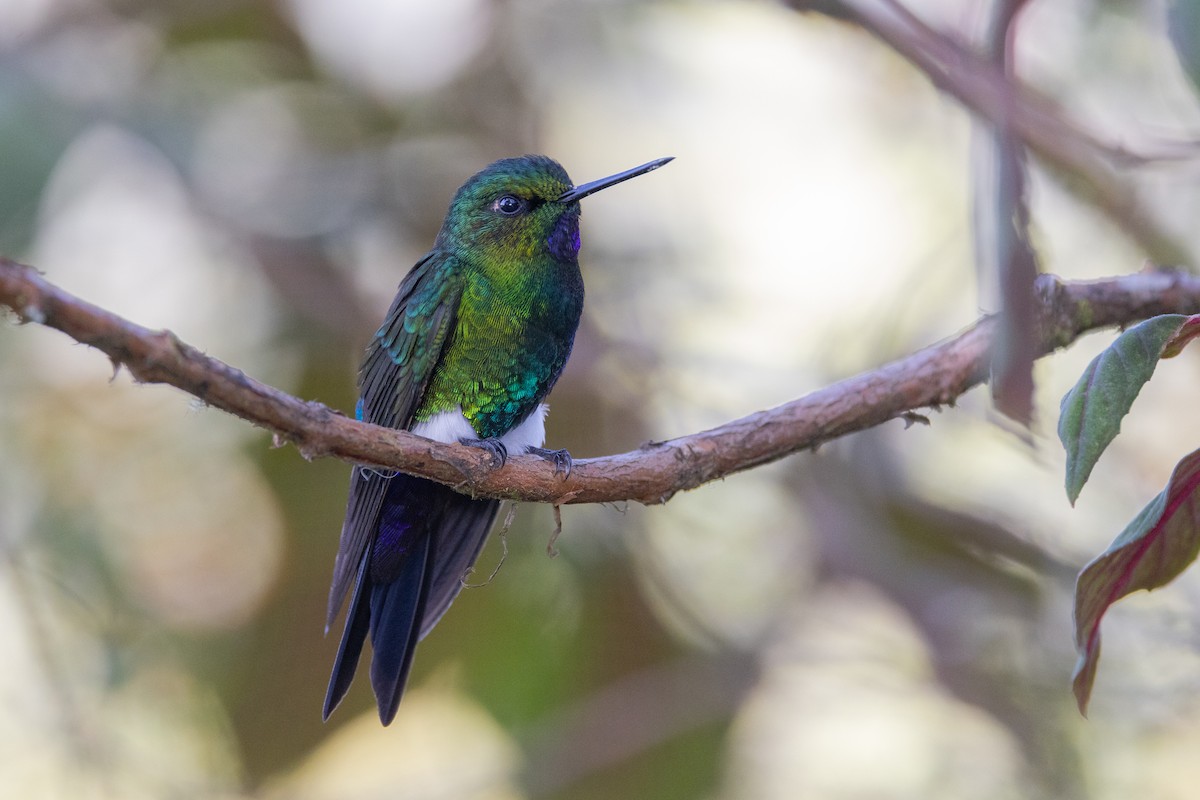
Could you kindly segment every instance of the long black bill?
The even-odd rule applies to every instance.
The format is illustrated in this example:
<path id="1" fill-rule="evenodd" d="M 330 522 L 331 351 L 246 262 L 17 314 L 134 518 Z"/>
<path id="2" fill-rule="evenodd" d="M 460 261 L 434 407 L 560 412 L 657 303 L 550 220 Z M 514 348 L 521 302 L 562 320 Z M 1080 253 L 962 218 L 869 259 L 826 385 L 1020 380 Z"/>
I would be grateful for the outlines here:
<path id="1" fill-rule="evenodd" d="M 606 188 L 654 170 L 672 161 L 674 157 L 664 157 L 616 174 L 575 187 L 565 192 L 558 198 L 558 202 L 565 203 L 576 202 L 587 196 Z"/>

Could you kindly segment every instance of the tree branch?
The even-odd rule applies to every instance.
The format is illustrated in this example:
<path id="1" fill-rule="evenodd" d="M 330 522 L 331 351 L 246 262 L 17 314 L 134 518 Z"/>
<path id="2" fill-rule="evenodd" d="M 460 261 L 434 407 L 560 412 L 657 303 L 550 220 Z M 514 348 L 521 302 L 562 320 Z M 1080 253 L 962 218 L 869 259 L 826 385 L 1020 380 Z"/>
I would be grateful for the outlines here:
<path id="1" fill-rule="evenodd" d="M 172 332 L 149 330 L 80 299 L 49 283 L 31 268 L 0 257 L 0 306 L 11 308 L 22 320 L 52 327 L 107 354 L 116 367 L 125 366 L 138 382 L 171 384 L 211 405 L 275 433 L 277 441 L 292 442 L 306 458 L 329 457 L 424 476 L 472 495 L 560 504 L 631 501 L 647 504 L 663 503 L 675 494 L 896 418 L 921 419 L 915 410 L 951 404 L 962 394 L 985 379 L 998 320 L 985 316 L 963 333 L 866 373 L 839 382 L 788 403 L 700 432 L 612 456 L 577 460 L 569 478 L 554 474 L 552 465 L 533 457 L 512 457 L 504 468 L 492 469 L 489 455 L 477 448 L 433 442 L 409 433 L 357 422 L 317 402 L 306 402 L 266 385 L 180 341 Z M 1038 281 L 1038 355 L 1069 345 L 1084 332 L 1116 325 L 1126 325 L 1161 313 L 1200 313 L 1200 278 L 1173 272 L 1146 272 L 1089 282 L 1066 282 L 1044 275 Z"/>
<path id="2" fill-rule="evenodd" d="M 1173 142 L 1160 146 L 1160 153 L 1143 154 L 1097 138 L 1063 116 L 1057 104 L 1040 92 L 1005 77 L 1004 70 L 948 34 L 931 28 L 897 0 L 832 0 L 831 9 L 870 32 L 927 75 L 935 86 L 952 96 L 977 115 L 995 126 L 1011 126 L 1014 133 L 1053 170 L 1064 176 L 1067 188 L 1103 211 L 1146 251 L 1151 258 L 1161 263 L 1183 263 L 1190 260 L 1188 248 L 1145 213 L 1133 191 L 1117 176 L 1117 168 L 1177 160 L 1195 160 L 1200 154 L 1196 142 Z M 808 8 L 812 0 L 790 0 L 793 7 L 802 10 Z"/>

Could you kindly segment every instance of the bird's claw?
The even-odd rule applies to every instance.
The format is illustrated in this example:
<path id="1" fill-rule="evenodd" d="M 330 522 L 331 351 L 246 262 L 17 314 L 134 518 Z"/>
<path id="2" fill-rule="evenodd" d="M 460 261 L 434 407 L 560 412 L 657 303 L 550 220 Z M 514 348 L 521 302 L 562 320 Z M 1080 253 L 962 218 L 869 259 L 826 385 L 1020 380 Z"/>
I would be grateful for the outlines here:
<path id="1" fill-rule="evenodd" d="M 555 469 L 555 475 L 563 474 L 564 479 L 569 478 L 573 465 L 573 459 L 569 452 L 565 449 L 546 449 L 538 447 L 531 447 L 526 451 L 529 453 L 553 462 Z"/>
<path id="2" fill-rule="evenodd" d="M 508 455 L 507 449 L 503 442 L 496 438 L 475 439 L 471 438 L 462 438 L 459 442 L 464 445 L 478 448 L 484 450 L 490 454 L 492 458 L 494 468 L 502 467 L 506 463 Z"/>

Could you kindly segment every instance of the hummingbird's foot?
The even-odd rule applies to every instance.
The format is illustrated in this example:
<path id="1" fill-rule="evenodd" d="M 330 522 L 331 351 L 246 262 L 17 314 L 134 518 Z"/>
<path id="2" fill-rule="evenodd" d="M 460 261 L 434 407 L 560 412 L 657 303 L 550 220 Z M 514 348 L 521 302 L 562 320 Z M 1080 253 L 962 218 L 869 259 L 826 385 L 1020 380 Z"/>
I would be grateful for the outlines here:
<path id="1" fill-rule="evenodd" d="M 555 475 L 563 474 L 564 479 L 569 478 L 573 465 L 573 459 L 569 452 L 565 449 L 559 449 L 555 450 L 536 447 L 529 447 L 527 453 L 534 455 L 553 462 L 555 469 Z"/>
<path id="2" fill-rule="evenodd" d="M 473 438 L 463 438 L 459 440 L 461 444 L 482 449 L 486 451 L 491 455 L 494 468 L 502 467 L 506 463 L 508 455 L 507 449 L 503 442 L 496 438 L 477 439 Z"/>

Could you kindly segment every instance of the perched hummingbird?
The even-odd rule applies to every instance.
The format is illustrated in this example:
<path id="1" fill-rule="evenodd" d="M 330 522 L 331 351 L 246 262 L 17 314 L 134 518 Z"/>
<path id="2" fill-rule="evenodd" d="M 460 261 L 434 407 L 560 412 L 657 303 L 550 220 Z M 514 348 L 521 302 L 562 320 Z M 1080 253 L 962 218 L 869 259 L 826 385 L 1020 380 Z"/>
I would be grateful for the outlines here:
<path id="1" fill-rule="evenodd" d="M 582 311 L 584 288 L 578 261 L 580 200 L 588 195 L 660 167 L 672 159 L 666 157 L 575 188 L 559 163 L 545 156 L 529 155 L 497 161 L 470 178 L 456 193 L 433 247 L 403 279 L 385 320 L 368 347 L 359 378 L 358 419 L 380 425 L 407 430 L 430 439 L 485 447 L 501 465 L 509 453 L 533 453 L 554 461 L 557 471 L 570 472 L 571 459 L 566 450 L 544 450 L 546 404 L 541 403 L 555 383 L 569 356 Z M 352 582 L 354 589 L 323 709 L 326 720 L 350 687 L 367 634 L 372 640 L 371 680 L 383 725 L 389 724 L 396 713 L 418 640 L 430 631 L 460 591 L 496 517 L 500 501 L 472 499 L 426 479 L 357 466 L 353 470 L 328 607 L 327 630 L 337 616 Z"/>

